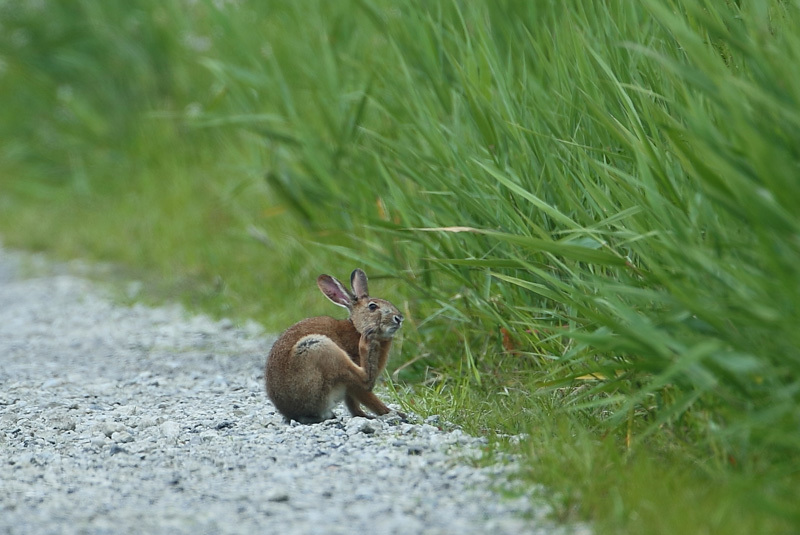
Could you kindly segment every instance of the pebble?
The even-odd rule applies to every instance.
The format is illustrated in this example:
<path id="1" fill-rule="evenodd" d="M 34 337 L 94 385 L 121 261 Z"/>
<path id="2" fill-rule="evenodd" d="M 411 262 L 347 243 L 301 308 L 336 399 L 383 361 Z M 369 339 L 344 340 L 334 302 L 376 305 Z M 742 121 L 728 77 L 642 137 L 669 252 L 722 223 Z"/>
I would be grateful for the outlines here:
<path id="1" fill-rule="evenodd" d="M 242 327 L 229 320 L 216 321 L 200 315 L 190 315 L 178 306 L 119 306 L 98 286 L 51 265 L 36 277 L 22 278 L 20 266 L 30 258 L 0 248 L 0 445 L 3 457 L 0 481 L 0 533 L 132 533 L 281 533 L 289 535 L 312 533 L 419 533 L 442 534 L 590 533 L 585 525 L 566 526 L 549 521 L 549 508 L 530 491 L 521 500 L 502 497 L 515 465 L 479 466 L 487 439 L 467 435 L 435 415 L 403 422 L 394 414 L 375 419 L 351 418 L 341 406 L 336 419 L 313 425 L 286 424 L 267 399 L 263 389 L 262 370 L 272 339 L 251 321 Z"/>

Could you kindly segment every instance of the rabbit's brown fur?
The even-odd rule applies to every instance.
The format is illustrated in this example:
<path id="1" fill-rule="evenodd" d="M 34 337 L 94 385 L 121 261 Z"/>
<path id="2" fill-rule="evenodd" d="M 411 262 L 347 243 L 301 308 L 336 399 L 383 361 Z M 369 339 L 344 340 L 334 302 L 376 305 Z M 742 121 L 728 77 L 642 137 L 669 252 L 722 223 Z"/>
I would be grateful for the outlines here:
<path id="1" fill-rule="evenodd" d="M 276 407 L 287 419 L 307 423 L 317 422 L 333 417 L 332 409 L 342 399 L 353 416 L 367 416 L 361 408 L 362 404 L 375 414 L 382 415 L 390 411 L 371 390 L 386 365 L 393 336 L 402 324 L 403 317 L 394 305 L 384 300 L 369 297 L 366 274 L 358 268 L 351 275 L 351 293 L 338 280 L 323 274 L 316 280 L 322 292 L 333 302 L 348 309 L 351 317 L 345 321 L 326 316 L 308 318 L 290 327 L 275 342 L 268 357 L 265 372 L 265 379 L 268 396 Z"/>

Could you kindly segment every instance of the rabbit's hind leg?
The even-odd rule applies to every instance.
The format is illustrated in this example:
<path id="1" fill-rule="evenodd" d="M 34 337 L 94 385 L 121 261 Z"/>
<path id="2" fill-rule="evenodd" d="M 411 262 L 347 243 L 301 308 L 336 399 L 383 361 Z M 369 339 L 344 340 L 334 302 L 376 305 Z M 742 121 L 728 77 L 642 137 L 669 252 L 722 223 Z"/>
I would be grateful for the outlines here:
<path id="1" fill-rule="evenodd" d="M 353 397 L 356 403 L 360 403 L 367 407 L 371 411 L 377 415 L 381 416 L 389 413 L 390 409 L 371 391 L 362 389 L 353 389 L 348 392 L 348 398 Z"/>
<path id="2" fill-rule="evenodd" d="M 361 408 L 360 404 L 352 395 L 348 393 L 345 398 L 345 403 L 349 411 L 353 417 L 357 417 L 372 418 L 364 412 Z"/>

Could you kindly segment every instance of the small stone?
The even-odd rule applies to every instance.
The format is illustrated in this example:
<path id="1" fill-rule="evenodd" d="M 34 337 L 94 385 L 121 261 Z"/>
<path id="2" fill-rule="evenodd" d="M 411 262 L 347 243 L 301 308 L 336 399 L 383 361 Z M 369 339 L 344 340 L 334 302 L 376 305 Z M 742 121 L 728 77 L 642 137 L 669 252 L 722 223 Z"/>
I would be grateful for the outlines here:
<path id="1" fill-rule="evenodd" d="M 54 387 L 63 385 L 65 381 L 63 380 L 65 379 L 58 377 L 60 378 L 55 378 L 49 379 L 43 382 L 42 384 L 42 388 L 45 389 L 49 389 Z"/>
<path id="2" fill-rule="evenodd" d="M 365 434 L 373 434 L 377 431 L 376 427 L 378 427 L 372 422 L 368 422 L 361 427 L 360 431 Z"/>
<path id="3" fill-rule="evenodd" d="M 125 431 L 119 432 L 114 432 L 111 437 L 112 441 L 116 443 L 126 443 L 133 442 L 134 438 L 129 432 Z"/>
<path id="4" fill-rule="evenodd" d="M 159 424 L 157 418 L 146 416 L 139 419 L 136 426 L 139 430 L 144 429 L 155 426 Z"/>
<path id="5" fill-rule="evenodd" d="M 377 429 L 377 425 L 374 420 L 361 417 L 354 417 L 349 420 L 346 425 L 346 433 L 349 435 L 353 435 L 357 433 L 374 434 Z"/>
<path id="6" fill-rule="evenodd" d="M 75 419 L 67 416 L 61 416 L 63 417 L 58 417 L 51 420 L 51 424 L 54 429 L 61 431 L 74 431 L 76 428 L 76 423 Z"/>
<path id="7" fill-rule="evenodd" d="M 379 417 L 381 421 L 391 426 L 397 426 L 404 422 L 404 418 L 396 412 L 392 412 L 380 417 Z"/>
<path id="8" fill-rule="evenodd" d="M 417 445 L 412 445 L 414 446 L 409 446 L 407 451 L 409 455 L 413 455 L 416 456 L 421 455 L 425 451 L 424 450 L 421 446 Z"/>
<path id="9" fill-rule="evenodd" d="M 127 450 L 117 445 L 113 445 L 110 449 L 109 452 L 111 456 L 115 455 L 119 453 L 123 453 L 125 454 L 129 453 Z"/>
<path id="10" fill-rule="evenodd" d="M 104 422 L 100 427 L 101 432 L 107 437 L 111 438 L 114 433 L 119 432 L 125 431 L 125 426 L 118 422 Z"/>
<path id="11" fill-rule="evenodd" d="M 279 503 L 284 502 L 288 502 L 290 499 L 289 493 L 283 489 L 273 489 L 272 491 L 268 492 L 266 497 L 267 501 Z"/>
<path id="12" fill-rule="evenodd" d="M 439 429 L 435 427 L 428 424 L 424 424 L 417 426 L 415 426 L 418 434 L 424 434 L 431 435 L 439 433 Z"/>
<path id="13" fill-rule="evenodd" d="M 441 422 L 441 417 L 438 415 L 432 415 L 425 418 L 424 423 L 433 426 L 439 426 Z"/>
<path id="14" fill-rule="evenodd" d="M 174 421 L 169 420 L 162 423 L 159 427 L 160 430 L 163 435 L 168 438 L 177 438 L 181 431 L 181 427 L 178 423 Z"/>

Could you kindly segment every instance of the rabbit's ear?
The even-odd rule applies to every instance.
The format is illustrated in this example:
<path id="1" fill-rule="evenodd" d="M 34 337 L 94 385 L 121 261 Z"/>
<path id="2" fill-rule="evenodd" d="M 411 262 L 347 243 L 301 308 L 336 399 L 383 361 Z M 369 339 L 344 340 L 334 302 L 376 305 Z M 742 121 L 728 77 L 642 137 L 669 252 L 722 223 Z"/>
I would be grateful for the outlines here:
<path id="1" fill-rule="evenodd" d="M 359 299 L 368 297 L 368 284 L 367 277 L 364 271 L 360 269 L 355 269 L 351 275 L 351 285 L 354 295 Z"/>
<path id="2" fill-rule="evenodd" d="M 351 310 L 356 298 L 348 291 L 344 287 L 337 279 L 328 275 L 324 274 L 318 277 L 317 284 L 324 295 L 335 304 Z"/>

